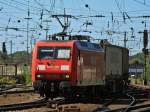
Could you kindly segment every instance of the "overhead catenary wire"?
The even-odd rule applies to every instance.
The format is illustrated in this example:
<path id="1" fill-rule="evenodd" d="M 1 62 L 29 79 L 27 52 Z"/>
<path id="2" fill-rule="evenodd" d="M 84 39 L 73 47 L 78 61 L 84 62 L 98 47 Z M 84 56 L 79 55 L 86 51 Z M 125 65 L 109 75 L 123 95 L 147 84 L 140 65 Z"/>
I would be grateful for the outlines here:
<path id="1" fill-rule="evenodd" d="M 138 3 L 147 7 L 150 7 L 150 4 L 147 4 L 145 0 L 143 0 L 143 2 L 140 0 L 132 0 Z"/>
<path id="2" fill-rule="evenodd" d="M 22 8 L 19 7 L 8 3 L 9 2 L 0 1 L 0 4 L 4 4 L 3 5 L 11 7 L 16 9 L 20 11 L 26 12 L 26 9 Z M 31 14 L 35 14 L 37 13 L 31 12 Z"/>
<path id="3" fill-rule="evenodd" d="M 91 14 L 90 15 L 86 13 L 88 11 L 84 9 L 76 9 L 73 7 L 69 7 L 71 8 L 66 8 L 66 10 L 70 9 L 69 13 L 73 12 L 74 13 L 70 14 L 79 19 L 71 20 L 73 24 L 74 22 L 76 25 L 71 25 L 70 29 L 74 29 L 73 28 L 78 30 L 80 25 L 81 25 L 88 19 L 93 21 L 93 23 L 88 30 L 90 30 L 93 32 L 91 33 L 100 32 L 101 34 L 101 29 L 106 29 L 106 24 L 107 26 L 108 20 L 110 22 L 112 16 L 109 11 L 104 11 L 93 9 L 90 10 Z M 50 4 L 46 4 L 39 0 L 32 0 L 34 1 L 29 1 L 30 3 L 29 8 L 30 6 L 31 15 L 33 19 L 31 20 L 30 21 L 32 27 L 35 27 L 35 31 L 41 30 L 40 31 L 42 32 L 46 26 L 47 25 L 43 23 L 42 20 L 44 21 L 46 19 L 51 19 L 50 16 L 52 13 L 53 11 L 53 14 L 58 14 L 58 11 L 59 13 L 61 9 L 58 10 L 58 8 L 55 0 L 48 0 L 50 1 L 46 2 Z M 9 2 L 8 1 L 10 0 L 7 0 L 2 2 L 5 8 L 9 7 L 16 10 L 4 10 L 5 12 L 8 11 L 8 13 L 4 14 L 3 9 L 0 13 L 0 14 L 7 15 L 6 18 L 6 24 L 2 25 L 1 26 L 5 28 L 9 18 L 11 15 L 12 20 L 8 28 L 9 30 L 8 32 L 12 31 L 16 31 L 13 29 L 17 28 L 19 29 L 18 32 L 23 30 L 26 31 L 25 27 L 24 23 L 23 18 L 24 18 L 27 11 L 27 2 L 28 0 L 19 1 L 20 0 L 14 0 L 10 1 L 13 4 L 10 4 L 11 6 L 8 5 Z M 121 12 L 124 12 L 124 7 L 121 6 L 118 0 L 116 0 L 118 3 L 121 11 L 112 11 L 113 14 L 114 28 L 113 30 L 118 30 L 118 31 L 124 28 L 125 28 L 129 29 L 132 25 L 136 24 L 139 24 L 142 19 L 143 21 L 143 18 L 135 18 L 139 16 L 138 13 L 136 15 L 135 13 L 139 11 L 137 10 L 136 9 L 134 13 L 134 10 L 126 11 L 130 18 L 132 18 L 133 23 L 130 23 L 130 25 L 128 20 L 127 19 L 127 24 L 124 24 L 122 18 L 122 14 L 118 14 Z M 50 24 L 52 28 L 56 28 L 59 27 L 53 24 L 56 21 L 52 21 Z M 17 19 L 19 19 L 22 21 L 18 24 L 17 24 Z M 136 29 L 140 29 L 140 25 L 138 25 Z M 127 18 L 126 13 L 124 13 L 125 17 L 126 20 Z M 145 10 L 145 16 L 148 10 L 142 9 Z M 99 16 L 105 16 L 104 19 Z M 110 30 L 113 28 L 109 25 Z M 44 28 L 40 28 L 40 25 L 44 26 L 42 27 Z M 123 2 L 125 1 L 121 2 L 124 6 Z M 24 10 L 19 10 L 20 8 Z M 95 29 L 99 29 L 100 30 L 95 30 Z M 16 22 L 12 23 L 14 22 L 12 21 L 16 21 Z M 15 23 L 17 25 L 14 25 L 14 23 Z M 106 32 L 106 34 L 104 33 L 106 36 L 107 34 Z M 20 26 L 24 25 L 23 27 Z M 82 27 L 81 30 L 83 30 Z M 98 23 L 100 24 L 95 24 Z M 33 4 L 33 8 L 32 6 Z M 33 14 L 32 12 L 33 10 Z M 43 15 L 42 13 L 43 11 Z"/>
<path id="4" fill-rule="evenodd" d="M 14 0 L 11 0 L 11 4 L 15 4 L 13 5 L 19 4 L 16 6 L 22 6 L 27 8 L 28 7 L 28 3 L 26 3 Z M 29 7 L 31 7 L 30 11 L 31 10 L 34 10 L 32 11 L 38 10 L 38 11 L 42 9 L 39 7 L 37 7 L 29 5 Z M 9 0 L 5 0 L 5 2 L 9 2 Z"/>
<path id="5" fill-rule="evenodd" d="M 50 14 L 53 12 L 50 11 L 46 8 L 39 2 L 36 0 L 34 0 L 37 5 L 39 5 L 39 6 Z"/>

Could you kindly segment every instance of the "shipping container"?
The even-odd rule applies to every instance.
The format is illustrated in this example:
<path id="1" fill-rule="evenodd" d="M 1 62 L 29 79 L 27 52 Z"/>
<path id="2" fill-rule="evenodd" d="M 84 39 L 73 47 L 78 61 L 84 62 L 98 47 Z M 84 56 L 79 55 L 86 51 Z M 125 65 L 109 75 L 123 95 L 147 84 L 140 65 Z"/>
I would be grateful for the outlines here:
<path id="1" fill-rule="evenodd" d="M 114 77 L 114 78 L 118 77 L 118 78 L 124 75 L 128 74 L 128 50 L 125 48 L 113 45 L 110 45 L 105 47 L 105 51 L 106 67 L 106 77 L 107 75 L 110 79 L 110 77 Z"/>
<path id="2" fill-rule="evenodd" d="M 122 49 L 118 47 L 114 46 L 106 46 L 105 51 L 106 65 L 106 75 L 114 75 L 112 76 L 117 75 L 122 75 Z"/>
<path id="3" fill-rule="evenodd" d="M 127 79 L 128 81 L 128 79 L 129 69 L 128 71 L 129 67 L 129 53 L 128 49 L 124 48 L 123 49 L 123 77 Z"/>

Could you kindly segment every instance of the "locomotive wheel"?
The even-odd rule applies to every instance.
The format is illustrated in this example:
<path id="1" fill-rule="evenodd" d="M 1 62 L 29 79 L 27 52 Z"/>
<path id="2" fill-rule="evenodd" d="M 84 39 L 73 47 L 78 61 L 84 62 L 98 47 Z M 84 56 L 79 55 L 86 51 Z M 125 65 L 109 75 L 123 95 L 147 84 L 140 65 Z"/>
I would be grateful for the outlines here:
<path id="1" fill-rule="evenodd" d="M 44 83 L 44 93 L 46 97 L 50 98 L 54 98 L 58 96 L 59 94 L 59 83 L 57 82 L 53 82 L 47 81 L 45 82 Z"/>

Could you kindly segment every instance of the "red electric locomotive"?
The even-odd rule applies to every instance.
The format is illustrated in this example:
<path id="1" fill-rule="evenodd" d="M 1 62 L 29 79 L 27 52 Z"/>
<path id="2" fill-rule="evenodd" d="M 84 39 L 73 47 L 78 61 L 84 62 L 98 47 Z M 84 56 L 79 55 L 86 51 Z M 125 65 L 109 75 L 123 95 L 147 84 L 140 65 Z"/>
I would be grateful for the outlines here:
<path id="1" fill-rule="evenodd" d="M 98 44 L 83 41 L 75 40 L 44 40 L 46 41 L 41 41 L 37 42 L 33 50 L 32 63 L 32 75 L 33 85 L 35 89 L 39 91 L 41 95 L 44 95 L 48 97 L 56 97 L 60 95 L 62 96 L 79 95 L 91 95 L 95 93 L 96 93 L 100 94 L 105 87 L 106 86 L 110 87 L 114 91 L 120 90 L 120 88 L 122 89 L 123 83 L 123 81 L 126 81 L 128 77 L 127 72 L 128 74 L 127 68 L 128 67 L 124 65 L 128 60 L 127 56 L 125 62 L 121 60 L 125 59 L 123 57 L 124 53 L 129 53 L 127 52 L 123 52 L 128 50 L 125 50 L 120 47 L 116 49 L 112 46 L 107 47 L 103 48 Z M 114 58 L 116 57 L 107 56 L 106 55 L 107 48 L 111 53 L 107 52 L 110 56 L 113 52 L 115 53 L 119 53 L 117 57 L 118 59 Z M 110 58 L 114 60 L 114 64 L 117 64 L 114 66 L 109 63 L 110 61 Z M 112 65 L 110 66 L 106 64 L 108 63 Z M 112 47 L 116 50 L 111 50 Z M 108 67 L 113 67 L 115 68 L 112 69 Z M 111 79 L 110 76 L 114 76 Z M 105 61 L 107 60 L 106 59 L 109 61 L 109 62 Z M 122 86 L 120 87 L 120 83 Z M 117 54 L 112 55 L 114 56 Z"/>

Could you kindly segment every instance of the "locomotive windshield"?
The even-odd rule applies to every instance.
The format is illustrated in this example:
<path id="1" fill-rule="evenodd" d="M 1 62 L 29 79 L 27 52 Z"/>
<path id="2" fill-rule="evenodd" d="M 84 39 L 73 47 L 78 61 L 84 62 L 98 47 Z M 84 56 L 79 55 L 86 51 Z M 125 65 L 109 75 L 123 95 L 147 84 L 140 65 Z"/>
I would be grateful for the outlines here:
<path id="1" fill-rule="evenodd" d="M 54 57 L 54 48 L 50 47 L 39 47 L 38 50 L 38 59 L 53 59 Z"/>
<path id="2" fill-rule="evenodd" d="M 57 47 L 56 50 L 56 59 L 69 59 L 70 57 L 70 48 L 66 48 L 60 47 L 61 48 Z"/>
<path id="3" fill-rule="evenodd" d="M 42 46 L 43 47 L 39 47 L 38 50 L 38 59 L 70 59 L 70 56 L 71 48 L 67 47 L 56 47 Z"/>

